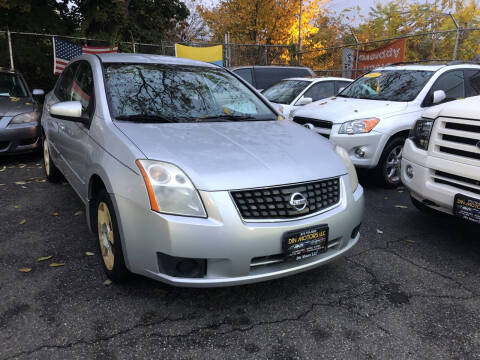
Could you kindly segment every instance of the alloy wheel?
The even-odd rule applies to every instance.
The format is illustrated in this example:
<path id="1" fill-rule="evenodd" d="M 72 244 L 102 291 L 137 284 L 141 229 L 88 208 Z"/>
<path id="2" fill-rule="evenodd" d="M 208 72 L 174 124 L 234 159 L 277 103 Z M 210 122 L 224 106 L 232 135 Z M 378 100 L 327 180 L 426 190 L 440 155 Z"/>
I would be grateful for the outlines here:
<path id="1" fill-rule="evenodd" d="M 401 169 L 401 162 L 403 150 L 403 145 L 398 145 L 393 147 L 386 159 L 385 172 L 387 180 L 392 184 L 400 183 Z"/>
<path id="2" fill-rule="evenodd" d="M 114 266 L 114 234 L 112 221 L 110 213 L 108 206 L 105 202 L 100 202 L 98 206 L 97 216 L 98 228 L 98 236 L 101 253 L 104 263 L 106 267 L 109 271 L 112 271 Z"/>
<path id="3" fill-rule="evenodd" d="M 48 177 L 50 174 L 50 160 L 49 153 L 48 142 L 46 138 L 43 141 L 43 156 L 45 171 Z"/>

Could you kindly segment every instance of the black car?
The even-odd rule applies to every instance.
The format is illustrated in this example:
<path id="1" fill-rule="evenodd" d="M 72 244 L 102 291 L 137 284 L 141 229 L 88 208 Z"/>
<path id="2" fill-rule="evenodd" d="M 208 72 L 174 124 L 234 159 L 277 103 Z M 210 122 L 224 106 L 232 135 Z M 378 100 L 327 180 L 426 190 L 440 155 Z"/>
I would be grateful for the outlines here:
<path id="1" fill-rule="evenodd" d="M 267 88 L 285 78 L 300 77 L 306 77 L 315 76 L 315 73 L 310 68 L 306 67 L 284 66 L 242 66 L 230 68 L 230 70 L 248 82 L 253 86 L 260 91 Z"/>

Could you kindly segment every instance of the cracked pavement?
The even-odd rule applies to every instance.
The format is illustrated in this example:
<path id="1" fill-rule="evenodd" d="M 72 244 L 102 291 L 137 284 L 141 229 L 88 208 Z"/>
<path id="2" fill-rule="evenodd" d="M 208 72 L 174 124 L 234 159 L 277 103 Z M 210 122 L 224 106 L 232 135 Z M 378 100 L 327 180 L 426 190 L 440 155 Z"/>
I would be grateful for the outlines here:
<path id="1" fill-rule="evenodd" d="M 388 190 L 377 187 L 367 176 L 360 176 L 366 191 L 366 206 L 360 244 L 345 257 L 333 263 L 299 275 L 253 285 L 213 289 L 193 289 L 175 288 L 141 277 L 135 277 L 126 284 L 105 286 L 95 237 L 87 229 L 81 202 L 69 185 L 45 183 L 40 154 L 0 159 L 0 222 L 2 226 L 0 244 L 0 359 L 188 359 L 193 358 L 226 359 L 480 359 L 480 276 L 480 227 L 446 216 L 433 216 L 420 213 L 411 205 L 407 191 Z M 65 262 L 64 266 L 54 268 L 47 266 L 52 262 Z M 37 262 L 41 256 L 53 256 L 49 260 Z M 32 268 L 28 273 L 18 272 L 23 267 Z M 93 252 L 97 256 L 87 256 L 85 252 Z M 409 206 L 405 210 L 394 205 Z"/>

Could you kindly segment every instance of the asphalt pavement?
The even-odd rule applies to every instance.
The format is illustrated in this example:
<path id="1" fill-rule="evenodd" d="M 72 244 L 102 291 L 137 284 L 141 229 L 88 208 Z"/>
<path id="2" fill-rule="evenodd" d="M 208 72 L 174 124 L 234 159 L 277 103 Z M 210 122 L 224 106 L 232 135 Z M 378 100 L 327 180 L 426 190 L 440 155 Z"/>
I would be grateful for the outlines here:
<path id="1" fill-rule="evenodd" d="M 125 284 L 104 284 L 106 278 L 102 271 L 95 237 L 87 229 L 82 203 L 67 183 L 51 184 L 45 181 L 41 158 L 39 154 L 0 160 L 0 359 L 343 359 L 480 359 L 480 227 L 450 217 L 426 215 L 414 209 L 405 190 L 388 190 L 377 186 L 366 176 L 360 177 L 366 191 L 366 207 L 359 245 L 345 257 L 333 263 L 299 275 L 253 285 L 212 289 L 194 289 L 176 288 L 138 276 Z"/>

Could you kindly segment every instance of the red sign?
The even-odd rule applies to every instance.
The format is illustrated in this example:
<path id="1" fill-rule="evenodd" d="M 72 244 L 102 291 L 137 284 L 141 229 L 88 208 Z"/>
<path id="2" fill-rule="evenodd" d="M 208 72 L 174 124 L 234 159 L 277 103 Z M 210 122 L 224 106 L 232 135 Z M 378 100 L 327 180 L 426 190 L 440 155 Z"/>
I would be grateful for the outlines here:
<path id="1" fill-rule="evenodd" d="M 360 51 L 358 57 L 358 69 L 365 69 L 367 70 L 388 65 L 394 63 L 403 62 L 405 58 L 406 43 L 406 39 L 400 39 L 386 46 L 372 50 L 368 51 Z"/>

